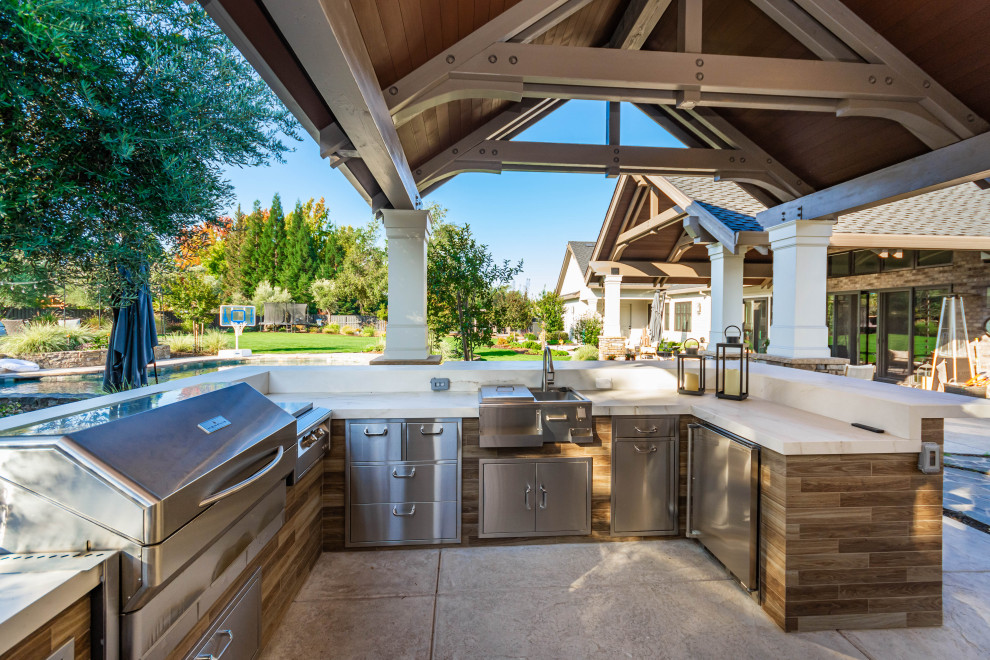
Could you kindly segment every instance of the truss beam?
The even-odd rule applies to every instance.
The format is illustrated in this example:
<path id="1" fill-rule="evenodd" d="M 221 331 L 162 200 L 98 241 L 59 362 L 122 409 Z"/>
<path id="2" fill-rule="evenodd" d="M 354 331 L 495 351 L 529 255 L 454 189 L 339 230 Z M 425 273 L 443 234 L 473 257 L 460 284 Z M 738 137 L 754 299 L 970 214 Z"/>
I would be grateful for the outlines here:
<path id="1" fill-rule="evenodd" d="M 641 48 L 673 0 L 632 0 L 627 7 L 609 42 L 609 48 L 637 50 Z"/>

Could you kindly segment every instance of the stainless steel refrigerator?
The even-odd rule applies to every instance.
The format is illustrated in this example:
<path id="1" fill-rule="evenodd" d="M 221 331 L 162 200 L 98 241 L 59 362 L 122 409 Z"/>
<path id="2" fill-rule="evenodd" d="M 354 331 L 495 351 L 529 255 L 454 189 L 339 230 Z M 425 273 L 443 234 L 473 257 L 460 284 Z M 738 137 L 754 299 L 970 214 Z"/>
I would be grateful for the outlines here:
<path id="1" fill-rule="evenodd" d="M 759 552 L 759 474 L 760 462 L 759 447 L 740 437 L 708 424 L 689 424 L 688 459 L 687 536 L 698 539 L 747 589 L 754 591 L 759 588 L 758 556 Z"/>

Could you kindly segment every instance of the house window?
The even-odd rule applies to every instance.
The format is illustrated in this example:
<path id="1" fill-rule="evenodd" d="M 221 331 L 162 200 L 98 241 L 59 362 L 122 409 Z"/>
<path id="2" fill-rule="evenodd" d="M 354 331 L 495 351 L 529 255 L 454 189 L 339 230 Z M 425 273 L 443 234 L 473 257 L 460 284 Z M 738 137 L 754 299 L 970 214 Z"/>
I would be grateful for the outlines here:
<path id="1" fill-rule="evenodd" d="M 829 277 L 836 277 L 847 276 L 851 274 L 850 262 L 851 252 L 832 255 L 828 257 L 828 273 Z"/>
<path id="2" fill-rule="evenodd" d="M 674 330 L 677 332 L 691 332 L 692 303 L 689 301 L 687 302 L 677 302 L 674 306 Z"/>
<path id="3" fill-rule="evenodd" d="M 937 266 L 951 265 L 953 254 L 951 250 L 919 250 L 917 253 L 917 268 Z"/>
<path id="4" fill-rule="evenodd" d="M 853 271 L 854 275 L 871 274 L 879 272 L 880 262 L 878 255 L 871 250 L 860 250 L 853 253 Z"/>
<path id="5" fill-rule="evenodd" d="M 666 303 L 663 317 L 664 323 L 664 330 L 669 331 L 671 327 L 671 303 Z"/>
<path id="6" fill-rule="evenodd" d="M 912 268 L 914 263 L 914 251 L 910 250 L 904 250 L 901 259 L 895 256 L 896 252 L 891 250 L 888 257 L 882 260 L 882 266 L 884 271 L 888 271 L 903 270 Z"/>

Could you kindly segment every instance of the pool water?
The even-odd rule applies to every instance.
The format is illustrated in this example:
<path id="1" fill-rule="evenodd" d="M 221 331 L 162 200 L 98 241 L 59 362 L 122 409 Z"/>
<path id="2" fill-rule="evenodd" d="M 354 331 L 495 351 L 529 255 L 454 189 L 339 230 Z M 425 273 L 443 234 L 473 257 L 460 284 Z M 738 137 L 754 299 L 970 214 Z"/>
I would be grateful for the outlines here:
<path id="1" fill-rule="evenodd" d="M 55 393 L 78 394 L 102 394 L 103 372 L 68 376 L 52 376 L 29 380 L 5 378 L 0 374 L 0 396 L 14 394 L 46 394 Z M 191 377 L 244 365 L 312 365 L 329 363 L 327 356 L 300 358 L 253 358 L 255 359 L 197 361 L 158 367 L 158 383 Z M 150 384 L 155 384 L 154 369 L 148 368 L 148 379 Z"/>

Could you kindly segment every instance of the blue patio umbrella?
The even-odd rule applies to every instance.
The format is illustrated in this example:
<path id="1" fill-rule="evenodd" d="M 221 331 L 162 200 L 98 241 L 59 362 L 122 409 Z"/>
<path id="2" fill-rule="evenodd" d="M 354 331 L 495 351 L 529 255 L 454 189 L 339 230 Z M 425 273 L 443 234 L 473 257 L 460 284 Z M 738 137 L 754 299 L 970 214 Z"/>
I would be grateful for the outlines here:
<path id="1" fill-rule="evenodd" d="M 112 391 L 148 385 L 147 370 L 148 364 L 154 362 L 154 348 L 158 343 L 150 290 L 146 284 L 141 286 L 135 299 L 127 306 L 113 309 L 114 321 L 109 343 L 103 385 L 104 389 Z M 122 273 L 126 279 L 131 280 L 127 273 Z"/>

